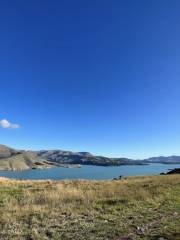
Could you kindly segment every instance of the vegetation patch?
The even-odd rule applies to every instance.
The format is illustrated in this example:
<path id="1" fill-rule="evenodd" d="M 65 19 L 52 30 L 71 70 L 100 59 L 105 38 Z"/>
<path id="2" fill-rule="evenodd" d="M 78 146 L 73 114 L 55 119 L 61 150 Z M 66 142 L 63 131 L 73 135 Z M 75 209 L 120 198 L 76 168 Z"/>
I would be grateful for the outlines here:
<path id="1" fill-rule="evenodd" d="M 138 240 L 142 239 L 147 240 L 163 239 L 172 240 L 180 240 L 180 234 L 180 176 L 176 175 L 162 175 L 164 176 L 142 177 L 132 177 L 116 181 L 23 181 L 4 179 L 0 179 L 0 240 L 12 240 L 39 240 L 43 239 L 64 240 L 74 239 L 81 240 Z"/>

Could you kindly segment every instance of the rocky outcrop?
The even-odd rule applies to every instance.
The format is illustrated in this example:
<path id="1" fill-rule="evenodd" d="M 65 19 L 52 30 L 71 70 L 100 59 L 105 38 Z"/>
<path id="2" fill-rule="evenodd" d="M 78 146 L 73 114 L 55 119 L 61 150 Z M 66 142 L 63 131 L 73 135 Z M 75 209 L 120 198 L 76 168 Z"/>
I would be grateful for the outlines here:
<path id="1" fill-rule="evenodd" d="M 174 169 L 173 169 L 166 173 L 169 174 L 180 174 L 180 168 L 176 168 Z"/>

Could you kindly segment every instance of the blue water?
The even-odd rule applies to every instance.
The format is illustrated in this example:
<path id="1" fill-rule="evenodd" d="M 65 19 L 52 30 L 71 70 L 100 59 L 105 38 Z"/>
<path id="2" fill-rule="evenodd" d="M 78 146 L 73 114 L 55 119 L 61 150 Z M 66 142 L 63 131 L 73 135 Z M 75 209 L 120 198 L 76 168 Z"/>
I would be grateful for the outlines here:
<path id="1" fill-rule="evenodd" d="M 0 171 L 0 176 L 9 177 L 7 178 L 24 179 L 52 179 L 56 180 L 69 179 L 98 179 L 96 180 L 105 179 L 112 179 L 119 176 L 119 175 L 126 176 L 149 175 L 156 175 L 162 172 L 165 172 L 169 170 L 167 169 L 172 169 L 180 167 L 180 164 L 173 164 L 169 165 L 165 164 L 153 163 L 154 164 L 146 165 L 123 166 L 110 167 L 92 166 L 83 166 L 80 168 L 67 168 L 57 167 L 49 169 L 37 170 L 12 171 Z"/>

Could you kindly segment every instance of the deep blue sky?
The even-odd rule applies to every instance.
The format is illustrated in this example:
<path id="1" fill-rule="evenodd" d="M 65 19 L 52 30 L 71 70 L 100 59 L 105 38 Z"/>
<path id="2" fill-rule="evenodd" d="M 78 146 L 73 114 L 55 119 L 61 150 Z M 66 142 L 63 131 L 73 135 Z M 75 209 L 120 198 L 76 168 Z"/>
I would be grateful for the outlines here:
<path id="1" fill-rule="evenodd" d="M 52 0 L 7 0 L 0 3 L 0 120 L 4 119 L 20 125 L 19 129 L 0 128 L 0 143 L 6 144 L 13 147 L 34 149 L 55 148 L 77 151 L 89 151 L 96 154 L 119 157 L 123 156 L 137 158 L 159 155 L 180 154 L 180 0 L 153 0 L 149 1 L 139 0 L 75 0 L 56 1 Z"/>

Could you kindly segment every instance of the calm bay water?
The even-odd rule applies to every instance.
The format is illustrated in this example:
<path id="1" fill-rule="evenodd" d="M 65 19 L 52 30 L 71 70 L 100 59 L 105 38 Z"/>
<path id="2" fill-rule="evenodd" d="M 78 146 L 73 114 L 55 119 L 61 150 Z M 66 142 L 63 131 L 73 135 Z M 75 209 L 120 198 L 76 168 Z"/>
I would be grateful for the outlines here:
<path id="1" fill-rule="evenodd" d="M 96 180 L 105 179 L 112 179 L 119 176 L 119 175 L 126 176 L 149 175 L 156 175 L 162 172 L 165 172 L 169 170 L 167 169 L 172 169 L 180 167 L 180 164 L 173 164 L 169 165 L 165 164 L 153 163 L 155 164 L 145 165 L 123 166 L 110 167 L 92 166 L 83 166 L 80 168 L 67 168 L 57 167 L 49 169 L 37 170 L 12 171 L 0 171 L 0 176 L 9 177 L 7 178 L 24 179 L 52 179 L 56 180 L 69 179 L 98 179 Z"/>

